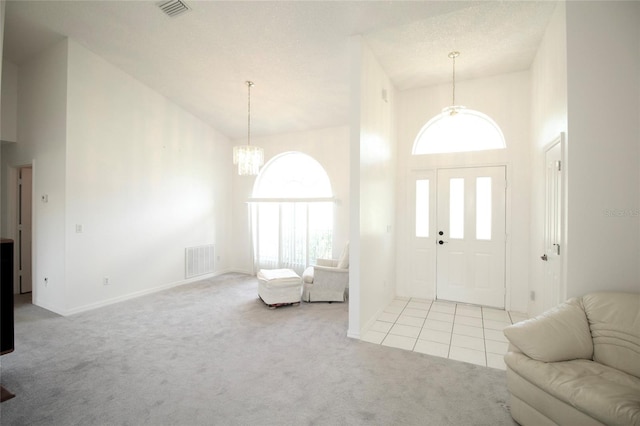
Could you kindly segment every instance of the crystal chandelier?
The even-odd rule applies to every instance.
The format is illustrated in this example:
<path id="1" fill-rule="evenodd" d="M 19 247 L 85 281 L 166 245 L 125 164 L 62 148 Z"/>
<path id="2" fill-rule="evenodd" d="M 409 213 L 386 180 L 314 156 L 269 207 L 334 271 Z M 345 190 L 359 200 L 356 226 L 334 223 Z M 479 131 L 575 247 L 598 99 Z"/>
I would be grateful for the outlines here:
<path id="1" fill-rule="evenodd" d="M 238 166 L 238 175 L 258 175 L 260 167 L 264 162 L 264 151 L 261 147 L 251 146 L 251 87 L 255 84 L 250 81 L 246 81 L 246 85 L 248 86 L 248 120 L 247 145 L 234 146 L 233 151 L 233 163 Z"/>
<path id="2" fill-rule="evenodd" d="M 452 105 L 443 109 L 441 113 L 432 118 L 421 130 L 415 140 L 413 150 L 413 155 L 444 153 L 465 152 L 506 148 L 505 139 L 498 125 L 488 116 L 478 111 L 472 110 L 460 105 L 456 105 L 455 66 L 455 60 L 461 53 L 457 51 L 452 51 L 447 56 L 453 60 L 453 88 Z"/>

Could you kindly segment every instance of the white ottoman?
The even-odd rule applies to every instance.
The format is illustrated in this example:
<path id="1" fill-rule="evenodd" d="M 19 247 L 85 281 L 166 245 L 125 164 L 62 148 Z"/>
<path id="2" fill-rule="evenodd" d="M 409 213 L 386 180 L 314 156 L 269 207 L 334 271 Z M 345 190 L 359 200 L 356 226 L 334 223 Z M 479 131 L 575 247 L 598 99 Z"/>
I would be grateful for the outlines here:
<path id="1" fill-rule="evenodd" d="M 262 269 L 257 273 L 258 283 L 258 294 L 265 304 L 273 308 L 284 305 L 293 304 L 299 304 L 301 299 L 302 281 L 300 277 L 291 269 L 274 269 L 272 270 Z"/>

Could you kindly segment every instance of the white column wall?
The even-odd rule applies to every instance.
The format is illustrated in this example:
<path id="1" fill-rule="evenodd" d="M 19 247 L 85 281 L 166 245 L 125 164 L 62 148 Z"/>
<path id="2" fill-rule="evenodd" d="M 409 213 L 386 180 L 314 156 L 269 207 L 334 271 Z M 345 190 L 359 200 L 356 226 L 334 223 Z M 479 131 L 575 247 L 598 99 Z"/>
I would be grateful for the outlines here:
<path id="1" fill-rule="evenodd" d="M 349 220 L 350 204 L 349 181 L 349 130 L 347 126 L 338 127 L 260 137 L 252 137 L 250 144 L 264 148 L 265 164 L 279 154 L 292 151 L 302 152 L 312 157 L 320 163 L 328 174 L 337 201 L 335 205 L 333 249 L 334 259 L 340 255 L 349 236 Z M 251 239 L 247 200 L 251 196 L 255 180 L 255 176 L 238 176 L 236 167 L 232 169 L 233 179 L 233 215 L 234 219 L 233 232 L 235 245 L 233 270 L 246 273 L 253 274 L 253 269 Z M 234 145 L 246 145 L 246 139 L 234 141 Z M 227 161 L 231 164 L 232 157 L 230 153 Z"/>
<path id="2" fill-rule="evenodd" d="M 4 60 L 2 64 L 1 100 L 0 104 L 1 108 L 0 131 L 0 139 L 4 142 L 17 142 L 17 79 L 18 67 L 14 64 Z"/>
<path id="3" fill-rule="evenodd" d="M 410 253 L 415 225 L 409 220 L 412 216 L 411 192 L 414 188 L 411 181 L 412 171 L 442 168 L 507 164 L 507 223 L 506 282 L 507 290 L 506 307 L 513 310 L 525 311 L 527 307 L 526 294 L 528 289 L 530 198 L 530 178 L 531 168 L 529 155 L 530 135 L 530 72 L 519 72 L 481 79 L 465 81 L 456 81 L 456 93 L 457 103 L 482 112 L 494 119 L 501 128 L 506 139 L 507 149 L 466 153 L 412 156 L 411 152 L 416 135 L 426 122 L 451 103 L 451 84 L 447 84 L 399 92 L 396 114 L 398 118 L 398 198 L 397 295 L 408 297 L 436 298 L 436 288 L 413 288 L 410 263 L 413 257 Z M 435 259 L 424 259 L 425 262 L 435 262 Z"/>
<path id="4" fill-rule="evenodd" d="M 66 190 L 65 186 L 66 140 L 67 41 L 65 39 L 19 67 L 18 90 L 18 143 L 2 145 L 2 175 L 3 179 L 2 198 L 3 206 L 7 206 L 8 194 L 16 195 L 15 189 L 8 186 L 15 185 L 15 180 L 9 181 L 9 168 L 33 163 L 33 252 L 32 257 L 34 270 L 33 279 L 33 302 L 54 312 L 64 312 L 66 304 L 65 238 Z M 13 232 L 15 226 L 8 211 L 3 210 L 3 225 L 8 232 Z M 47 202 L 40 201 L 43 196 L 47 197 Z"/>
<path id="5" fill-rule="evenodd" d="M 531 156 L 532 164 L 531 187 L 532 191 L 531 228 L 531 268 L 530 291 L 534 291 L 537 296 L 534 300 L 529 300 L 528 313 L 532 316 L 552 307 L 545 305 L 545 293 L 552 290 L 545 285 L 544 264 L 539 258 L 544 252 L 545 200 L 545 148 L 563 132 L 567 132 L 567 80 L 566 47 L 566 14 L 564 2 L 559 2 L 547 28 L 531 68 L 532 78 L 532 141 Z M 569 162 L 566 158 L 563 167 L 565 178 L 570 171 Z M 569 251 L 567 246 L 561 247 L 563 260 L 565 263 Z M 559 299 L 565 299 L 567 294 L 561 294 Z"/>
<path id="6" fill-rule="evenodd" d="M 569 146 L 568 153 L 570 172 L 568 187 L 568 222 L 567 297 L 579 296 L 591 291 L 606 290 L 640 291 L 640 272 L 638 266 L 640 254 L 640 191 L 638 178 L 640 137 L 640 2 L 599 1 L 595 2 L 566 2 L 567 50 L 568 130 Z"/>
<path id="7" fill-rule="evenodd" d="M 350 294 L 354 301 L 349 306 L 359 317 L 355 322 L 350 315 L 349 335 L 355 337 L 370 327 L 380 312 L 388 305 L 395 295 L 396 248 L 396 144 L 394 107 L 396 99 L 396 91 L 390 80 L 366 44 L 362 43 L 360 53 L 359 128 L 358 140 L 351 141 L 359 146 L 354 150 L 359 153 L 359 158 L 351 158 L 352 176 L 357 175 L 357 185 L 352 185 L 352 192 L 359 188 L 359 204 L 353 214 L 358 216 L 356 221 L 360 225 L 352 229 L 352 239 L 360 240 L 351 249 L 356 251 L 355 262 L 351 264 L 351 269 L 357 268 L 357 274 L 350 273 L 350 278 L 357 277 L 357 282 L 350 281 L 350 288 L 357 287 L 356 291 Z"/>

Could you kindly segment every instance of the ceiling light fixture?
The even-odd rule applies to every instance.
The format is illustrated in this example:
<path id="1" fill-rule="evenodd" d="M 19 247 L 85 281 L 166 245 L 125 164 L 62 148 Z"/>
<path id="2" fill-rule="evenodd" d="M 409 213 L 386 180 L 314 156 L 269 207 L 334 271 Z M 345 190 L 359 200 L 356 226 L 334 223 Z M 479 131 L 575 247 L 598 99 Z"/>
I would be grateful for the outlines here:
<path id="1" fill-rule="evenodd" d="M 420 131 L 415 140 L 413 148 L 413 155 L 445 153 L 464 152 L 506 148 L 505 139 L 499 126 L 488 116 L 480 112 L 456 104 L 455 60 L 461 53 L 454 50 L 447 55 L 453 61 L 452 105 L 443 109 L 441 113 L 432 118 Z"/>
<path id="2" fill-rule="evenodd" d="M 250 81 L 246 81 L 246 85 L 248 86 L 248 120 L 247 145 L 234 146 L 233 151 L 233 161 L 234 165 L 238 165 L 238 175 L 258 175 L 260 167 L 263 165 L 264 159 L 264 151 L 261 147 L 251 146 L 251 87 L 255 84 Z"/>

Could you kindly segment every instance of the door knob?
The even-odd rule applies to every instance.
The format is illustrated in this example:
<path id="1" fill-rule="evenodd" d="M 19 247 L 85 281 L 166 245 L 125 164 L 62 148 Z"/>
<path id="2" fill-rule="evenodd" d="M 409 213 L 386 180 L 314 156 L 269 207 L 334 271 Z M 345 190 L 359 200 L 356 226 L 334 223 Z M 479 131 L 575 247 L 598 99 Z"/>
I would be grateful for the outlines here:
<path id="1" fill-rule="evenodd" d="M 443 245 L 445 243 L 449 243 L 446 241 L 440 240 L 439 239 L 438 244 Z"/>
<path id="2" fill-rule="evenodd" d="M 547 255 L 546 254 L 546 253 L 542 255 L 541 258 L 543 261 L 547 261 L 548 259 Z"/>

